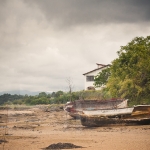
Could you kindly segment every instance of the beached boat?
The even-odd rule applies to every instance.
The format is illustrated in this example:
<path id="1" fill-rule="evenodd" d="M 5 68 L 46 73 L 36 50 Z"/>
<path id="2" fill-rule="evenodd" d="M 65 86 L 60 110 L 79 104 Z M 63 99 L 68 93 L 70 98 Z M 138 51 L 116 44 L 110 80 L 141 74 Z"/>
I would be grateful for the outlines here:
<path id="1" fill-rule="evenodd" d="M 125 108 L 127 107 L 127 101 L 129 100 L 125 99 L 111 99 L 109 100 L 78 100 L 71 102 L 67 102 L 65 106 L 64 105 L 64 110 L 69 113 L 70 116 L 75 117 L 75 118 L 80 116 L 80 113 L 84 110 L 95 110 L 108 109 Z"/>
<path id="2" fill-rule="evenodd" d="M 84 126 L 99 126 L 122 125 L 139 125 L 150 124 L 150 105 L 137 105 L 139 106 L 135 106 L 132 108 L 127 108 L 107 110 L 92 111 L 83 111 L 82 115 L 81 113 L 80 116 L 81 124 Z"/>

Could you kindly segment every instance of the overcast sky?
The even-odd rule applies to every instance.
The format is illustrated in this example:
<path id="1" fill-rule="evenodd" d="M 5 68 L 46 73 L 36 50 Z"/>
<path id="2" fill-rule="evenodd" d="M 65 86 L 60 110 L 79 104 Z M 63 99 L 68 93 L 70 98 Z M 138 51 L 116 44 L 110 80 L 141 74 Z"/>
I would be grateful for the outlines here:
<path id="1" fill-rule="evenodd" d="M 150 35 L 150 0 L 0 0 L 0 91 L 22 90 L 37 91 L 56 91 L 60 90 L 67 91 L 68 87 L 66 80 L 70 78 L 73 83 L 74 90 L 82 90 L 84 87 L 84 78 L 83 74 L 96 68 L 96 63 L 106 64 L 110 64 L 114 59 L 118 57 L 116 52 L 120 50 L 120 46 L 126 45 L 129 42 L 136 36 L 146 36 Z"/>

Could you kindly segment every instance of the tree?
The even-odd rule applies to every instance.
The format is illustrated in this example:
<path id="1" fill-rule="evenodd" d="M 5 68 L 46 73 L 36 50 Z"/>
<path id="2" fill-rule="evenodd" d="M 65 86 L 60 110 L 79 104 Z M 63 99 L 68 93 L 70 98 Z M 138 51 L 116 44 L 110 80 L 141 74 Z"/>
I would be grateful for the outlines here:
<path id="1" fill-rule="evenodd" d="M 112 62 L 112 66 L 110 68 L 111 75 L 108 80 L 107 85 L 107 87 L 113 96 L 126 98 L 135 99 L 139 102 L 137 103 L 142 103 L 143 101 L 147 101 L 150 97 L 150 36 L 145 37 L 147 38 L 141 37 L 137 37 L 135 38 L 125 46 L 121 46 L 120 52 L 119 50 L 118 53 L 119 58 L 116 59 Z"/>
<path id="2" fill-rule="evenodd" d="M 51 97 L 55 97 L 55 92 L 52 92 Z"/>
<path id="3" fill-rule="evenodd" d="M 44 92 L 40 92 L 39 95 L 39 97 L 47 97 L 47 94 Z"/>
<path id="4" fill-rule="evenodd" d="M 100 87 L 106 85 L 107 82 L 110 75 L 111 75 L 110 70 L 110 68 L 105 68 L 107 69 L 103 69 L 100 73 L 97 73 L 99 74 L 95 76 L 94 81 L 94 86 L 96 87 Z"/>
<path id="5" fill-rule="evenodd" d="M 73 84 L 72 80 L 69 78 L 67 78 L 66 81 L 68 85 L 70 98 L 70 101 L 72 101 L 72 96 Z"/>
<path id="6" fill-rule="evenodd" d="M 63 91 L 58 91 L 55 93 L 55 97 L 61 97 L 59 96 L 63 95 Z"/>

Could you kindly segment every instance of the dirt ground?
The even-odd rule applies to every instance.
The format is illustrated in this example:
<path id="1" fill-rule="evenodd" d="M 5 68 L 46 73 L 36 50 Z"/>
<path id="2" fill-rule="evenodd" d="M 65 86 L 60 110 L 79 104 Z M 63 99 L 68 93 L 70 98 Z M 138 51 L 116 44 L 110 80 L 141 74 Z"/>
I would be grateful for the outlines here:
<path id="1" fill-rule="evenodd" d="M 73 148 L 79 150 L 136 150 L 150 150 L 150 125 L 140 126 L 127 126 L 107 127 L 103 127 L 91 128 L 85 127 L 80 124 L 80 120 L 74 119 L 68 115 L 61 109 L 47 109 L 46 106 L 37 106 L 29 109 L 19 110 L 12 109 L 6 110 L 0 110 L 0 150 L 41 150 L 47 147 L 52 144 L 63 143 L 70 143 L 83 148 Z"/>

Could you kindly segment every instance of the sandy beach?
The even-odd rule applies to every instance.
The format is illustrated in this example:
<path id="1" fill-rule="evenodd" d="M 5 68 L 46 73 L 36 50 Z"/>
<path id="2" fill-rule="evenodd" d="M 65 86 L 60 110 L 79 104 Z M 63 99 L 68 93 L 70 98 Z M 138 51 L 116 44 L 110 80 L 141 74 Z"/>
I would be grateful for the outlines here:
<path id="1" fill-rule="evenodd" d="M 150 125 L 134 126 L 127 126 L 105 127 L 101 127 L 91 128 L 85 127 L 81 125 L 80 120 L 71 118 L 68 114 L 61 109 L 48 109 L 44 106 L 38 106 L 28 109 L 19 110 L 11 109 L 8 110 L 4 109 L 0 110 L 0 150 L 36 150 L 47 149 L 51 144 L 64 143 L 70 143 L 81 147 L 73 149 L 80 150 L 123 150 L 150 150 Z"/>

